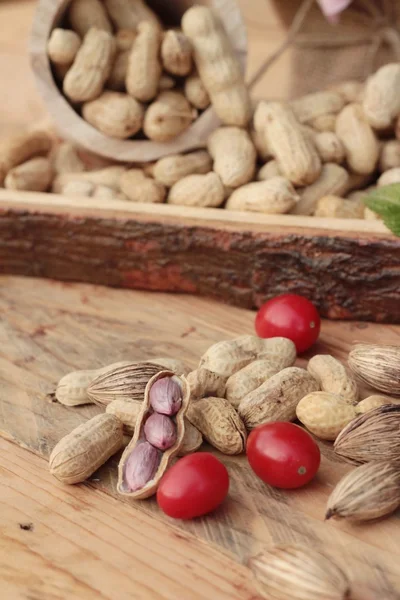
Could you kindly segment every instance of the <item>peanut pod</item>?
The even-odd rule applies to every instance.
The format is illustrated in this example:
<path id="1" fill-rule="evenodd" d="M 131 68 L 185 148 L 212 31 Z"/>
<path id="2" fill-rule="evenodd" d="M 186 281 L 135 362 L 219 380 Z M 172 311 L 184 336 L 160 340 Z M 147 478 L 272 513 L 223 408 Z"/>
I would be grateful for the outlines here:
<path id="1" fill-rule="evenodd" d="M 342 363 L 331 355 L 315 355 L 310 360 L 307 366 L 308 371 L 320 385 L 322 391 L 341 396 L 344 400 L 350 404 L 354 404 L 358 401 L 359 392 L 357 383 L 352 375 L 346 369 Z"/>
<path id="2" fill-rule="evenodd" d="M 223 453 L 230 455 L 240 454 L 245 451 L 247 434 L 245 427 L 240 417 L 234 408 L 226 399 L 213 397 L 208 397 L 196 401 L 190 404 L 188 409 L 187 418 L 202 434 L 208 442 Z"/>
<path id="3" fill-rule="evenodd" d="M 143 499 L 149 497 L 155 493 L 161 478 L 171 463 L 172 459 L 177 455 L 182 444 L 185 432 L 185 416 L 190 398 L 190 389 L 185 379 L 177 376 L 171 371 L 162 371 L 151 378 L 146 387 L 142 409 L 137 420 L 134 436 L 122 455 L 119 465 L 119 472 L 117 488 L 118 493 L 136 499 Z M 181 389 L 181 406 L 177 413 L 172 417 L 176 430 L 176 441 L 172 446 L 163 452 L 157 449 L 148 442 L 145 435 L 145 424 L 150 415 L 155 414 L 150 403 L 150 396 L 153 385 L 164 378 L 169 378 Z"/>
<path id="4" fill-rule="evenodd" d="M 124 432 L 128 435 L 133 436 L 134 434 L 138 418 L 142 409 L 143 404 L 142 401 L 135 401 L 123 399 L 117 399 L 106 406 L 106 414 L 112 414 L 122 422 L 124 427 Z M 181 447 L 179 448 L 178 456 L 183 456 L 194 452 L 202 445 L 203 439 L 202 435 L 199 430 L 190 423 L 185 416 L 185 432 Z"/>
<path id="5" fill-rule="evenodd" d="M 300 400 L 309 393 L 319 390 L 319 385 L 316 381 L 306 370 L 296 367 L 288 367 L 276 374 L 255 390 L 243 398 L 239 405 L 239 414 L 242 418 L 247 428 L 251 429 L 263 423 L 278 421 L 293 421 L 296 417 L 296 407 Z"/>
<path id="6" fill-rule="evenodd" d="M 114 415 L 102 414 L 96 416 L 78 427 L 58 442 L 50 455 L 49 464 L 50 473 L 63 483 L 72 484 L 84 481 L 123 446 L 123 429 L 122 424 Z"/>

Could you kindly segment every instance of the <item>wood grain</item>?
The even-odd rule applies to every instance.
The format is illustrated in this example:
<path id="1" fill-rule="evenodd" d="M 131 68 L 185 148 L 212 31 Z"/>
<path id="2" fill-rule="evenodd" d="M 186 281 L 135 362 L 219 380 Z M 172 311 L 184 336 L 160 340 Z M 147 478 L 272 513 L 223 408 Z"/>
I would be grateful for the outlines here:
<path id="1" fill-rule="evenodd" d="M 0 464 L 5 470 L 0 494 L 2 529 L 12 541 L 11 548 L 30 565 L 37 561 L 40 573 L 46 572 L 44 560 L 63 570 L 59 578 L 54 574 L 46 585 L 71 585 L 86 598 L 83 585 L 112 599 L 113 581 L 121 578 L 121 598 L 129 598 L 129 585 L 137 587 L 137 598 L 222 598 L 255 599 L 243 567 L 235 567 L 231 575 L 225 572 L 231 559 L 242 564 L 264 544 L 288 541 L 296 541 L 322 548 L 349 571 L 351 578 L 367 585 L 377 600 L 390 590 L 400 592 L 398 561 L 400 525 L 399 513 L 384 521 L 361 526 L 323 521 L 325 503 L 332 487 L 350 467 L 333 456 L 331 444 L 321 444 L 324 459 L 317 479 L 303 490 L 287 493 L 272 489 L 260 482 L 249 469 L 245 457 L 224 457 L 216 452 L 228 467 L 232 479 L 229 500 L 213 515 L 190 522 L 173 522 L 161 515 L 154 500 L 136 502 L 116 497 L 116 457 L 99 470 L 87 484 L 71 487 L 63 486 L 47 475 L 45 463 L 5 444 L 0 455 Z M 94 368 L 123 359 L 137 359 L 165 355 L 181 358 L 193 367 L 202 353 L 212 342 L 253 331 L 253 313 L 192 297 L 114 290 L 102 287 L 3 277 L 0 281 L 0 435 L 46 458 L 60 437 L 101 409 L 93 406 L 69 408 L 50 402 L 48 396 L 61 376 L 77 368 Z M 400 343 L 400 327 L 324 322 L 321 339 L 314 352 L 331 352 L 344 359 L 353 340 Z M 205 570 L 211 569 L 210 579 L 191 585 L 188 571 L 179 579 L 179 565 L 187 564 L 186 545 L 174 547 L 181 534 Z M 9 556 L 0 576 L 8 582 L 12 560 Z M 18 530 L 18 522 L 34 522 L 35 531 Z M 151 576 L 150 548 L 160 558 Z M 61 598 L 67 597 L 57 589 L 38 587 Z M 130 564 L 142 565 L 132 571 Z M 89 561 L 80 567 L 83 557 Z"/>
<path id="2" fill-rule="evenodd" d="M 255 215 L 214 209 L 198 209 L 165 205 L 141 205 L 123 202 L 64 198 L 60 196 L 0 191 L 0 272 L 48 277 L 70 281 L 80 281 L 128 288 L 191 293 L 213 297 L 233 305 L 250 308 L 257 307 L 272 296 L 289 291 L 305 295 L 316 303 L 323 315 L 333 319 L 357 319 L 381 322 L 400 323 L 400 239 L 388 233 L 380 221 L 357 221 L 290 216 Z"/>

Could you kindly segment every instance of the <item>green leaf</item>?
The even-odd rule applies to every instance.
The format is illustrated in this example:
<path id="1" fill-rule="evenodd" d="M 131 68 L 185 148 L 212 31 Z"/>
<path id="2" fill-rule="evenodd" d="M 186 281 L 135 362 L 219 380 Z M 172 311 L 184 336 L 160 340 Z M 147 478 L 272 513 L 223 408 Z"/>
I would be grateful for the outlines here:
<path id="1" fill-rule="evenodd" d="M 386 214 L 397 213 L 400 209 L 400 183 L 396 183 L 387 186 L 383 186 L 372 191 L 364 200 L 365 204 L 373 211 L 383 216 Z"/>
<path id="2" fill-rule="evenodd" d="M 397 216 L 384 217 L 383 219 L 384 223 L 388 229 L 390 229 L 396 236 L 400 237 L 400 210 Z"/>
<path id="3" fill-rule="evenodd" d="M 400 237 L 400 184 L 396 183 L 387 186 L 383 186 L 373 191 L 363 200 L 366 206 L 382 217 L 385 224 L 395 235 Z"/>

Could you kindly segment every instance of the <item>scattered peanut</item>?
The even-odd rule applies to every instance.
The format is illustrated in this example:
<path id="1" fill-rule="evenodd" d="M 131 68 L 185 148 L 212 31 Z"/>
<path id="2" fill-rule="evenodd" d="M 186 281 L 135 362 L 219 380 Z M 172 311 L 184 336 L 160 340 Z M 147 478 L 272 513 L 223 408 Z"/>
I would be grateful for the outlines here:
<path id="1" fill-rule="evenodd" d="M 81 46 L 71 67 L 65 77 L 63 83 L 63 89 L 66 96 L 73 102 L 84 102 L 93 100 L 101 94 L 105 83 L 110 74 L 112 67 L 116 49 L 114 38 L 108 32 L 98 29 L 91 28 L 85 36 Z"/>
<path id="2" fill-rule="evenodd" d="M 263 181 L 249 183 L 235 190 L 229 198 L 226 205 L 227 210 L 260 212 L 268 214 L 283 214 L 289 212 L 296 204 L 299 199 L 298 195 L 290 182 L 283 177 L 273 177 L 273 178 Z"/>
<path id="3" fill-rule="evenodd" d="M 302 130 L 300 125 L 290 108 L 278 102 L 260 102 L 256 110 L 255 123 L 260 120 L 270 148 L 279 165 L 283 175 L 287 177 L 295 185 L 305 185 L 313 183 L 319 176 L 321 169 L 321 164 L 319 156 L 314 146 Z M 257 111 L 262 117 L 257 118 Z"/>
<path id="4" fill-rule="evenodd" d="M 160 203 L 164 202 L 166 195 L 166 189 L 162 184 L 152 178 L 146 177 L 142 170 L 138 169 L 129 169 L 123 173 L 120 179 L 120 186 L 121 190 L 127 197 L 131 201 L 135 202 L 156 203 Z"/>
<path id="5" fill-rule="evenodd" d="M 305 396 L 300 400 L 296 408 L 296 416 L 306 427 L 310 431 L 320 439 L 329 440 L 335 440 L 340 432 L 356 415 L 355 407 L 346 402 L 345 399 L 330 392 L 323 392 L 316 391 Z"/>
<path id="6" fill-rule="evenodd" d="M 193 46 L 195 63 L 202 82 L 210 97 L 213 108 L 218 116 L 224 124 L 244 127 L 249 122 L 251 115 L 251 105 L 249 95 L 245 85 L 241 67 L 232 47 L 229 39 L 219 19 L 211 9 L 205 6 L 192 6 L 184 15 L 182 19 L 182 30 L 190 40 Z"/>
<path id="7" fill-rule="evenodd" d="M 219 207 L 224 201 L 224 187 L 218 175 L 211 171 L 210 173 L 202 175 L 189 175 L 183 178 L 173 185 L 168 196 L 168 204 L 204 207 Z"/>
<path id="8" fill-rule="evenodd" d="M 79 483 L 91 476 L 94 472 L 122 447 L 123 441 L 123 433 L 122 424 L 115 416 L 108 414 L 102 414 L 94 417 L 81 425 L 59 441 L 51 453 L 49 461 L 50 473 L 62 482 L 68 484 Z"/>
<path id="9" fill-rule="evenodd" d="M 267 359 L 260 359 L 252 362 L 229 377 L 226 383 L 226 389 L 225 396 L 235 409 L 238 409 L 241 400 L 248 394 L 253 391 L 264 383 L 279 371 L 273 363 Z M 291 366 L 293 363 L 289 360 L 285 367 Z"/>
<path id="10" fill-rule="evenodd" d="M 184 85 L 184 93 L 188 101 L 196 108 L 200 110 L 206 109 L 210 104 L 210 97 L 199 76 L 197 73 L 193 73 L 193 74 L 186 78 Z"/>
<path id="11" fill-rule="evenodd" d="M 170 90 L 161 92 L 156 99 L 148 108 L 145 114 L 143 128 L 145 135 L 150 139 L 157 142 L 166 142 L 171 140 L 185 131 L 190 125 L 196 116 L 193 109 L 183 94 L 179 92 Z"/>
<path id="12" fill-rule="evenodd" d="M 337 194 L 338 195 L 344 193 L 348 184 L 349 175 L 347 171 L 341 166 L 334 163 L 327 163 L 322 166 L 320 175 L 316 181 L 302 190 L 299 200 L 292 210 L 294 214 L 308 215 L 313 214 L 320 198 L 327 195 Z"/>
<path id="13" fill-rule="evenodd" d="M 149 22 L 141 22 L 138 27 L 138 34 L 130 51 L 128 67 L 126 78 L 126 88 L 129 94 L 138 100 L 143 102 L 147 102 L 155 98 L 158 92 L 159 80 L 161 76 L 161 65 L 158 57 L 161 44 L 161 35 L 159 27 Z"/>
<path id="14" fill-rule="evenodd" d="M 135 134 L 141 129 L 144 117 L 144 108 L 137 100 L 123 93 L 111 91 L 104 91 L 98 98 L 84 104 L 82 108 L 82 113 L 87 122 L 106 135 L 114 138 L 125 139 Z"/>
<path id="15" fill-rule="evenodd" d="M 49 187 L 51 183 L 53 175 L 53 169 L 50 160 L 46 158 L 33 158 L 19 165 L 10 170 L 5 178 L 4 183 L 5 188 L 24 191 L 32 191 L 45 192 Z"/>
<path id="16" fill-rule="evenodd" d="M 222 376 L 227 378 L 235 373 L 251 362 L 257 357 L 257 353 L 256 349 L 252 347 L 247 349 L 240 344 L 240 338 L 231 340 L 221 341 L 211 346 L 203 355 L 200 360 L 199 366 L 207 369 Z"/>
<path id="17" fill-rule="evenodd" d="M 335 133 L 328 131 L 317 133 L 314 137 L 314 143 L 323 163 L 337 163 L 339 164 L 343 162 L 345 157 L 345 153 L 343 145 Z"/>
<path id="18" fill-rule="evenodd" d="M 184 155 L 171 155 L 161 159 L 154 164 L 153 176 L 156 180 L 168 187 L 170 187 L 188 175 L 199 174 L 206 174 L 210 172 L 212 168 L 212 161 L 209 155 L 206 151 L 201 150 Z"/>
<path id="19" fill-rule="evenodd" d="M 231 188 L 236 188 L 250 182 L 254 177 L 256 162 L 256 151 L 252 142 L 247 132 L 237 127 L 222 127 L 215 130 L 208 138 L 208 150 L 211 156 L 214 160 L 213 170 L 219 175 L 223 184 Z"/>
<path id="20" fill-rule="evenodd" d="M 318 217 L 332 218 L 361 219 L 364 217 L 364 213 L 365 207 L 362 201 L 344 199 L 334 195 L 327 195 L 318 200 L 314 215 Z"/>
<path id="21" fill-rule="evenodd" d="M 177 76 L 186 76 L 192 71 L 192 49 L 191 44 L 187 37 L 182 33 L 174 30 L 170 30 L 165 32 L 161 47 L 161 57 L 163 66 L 166 71 Z"/>
<path id="22" fill-rule="evenodd" d="M 80 47 L 81 43 L 80 37 L 73 31 L 59 28 L 55 28 L 52 32 L 47 45 L 48 56 L 53 63 L 60 65 L 65 65 L 70 66 L 73 62 Z"/>
<path id="23" fill-rule="evenodd" d="M 315 379 L 306 371 L 297 367 L 288 367 L 273 376 L 260 386 L 243 398 L 239 405 L 238 411 L 248 429 L 251 429 L 263 423 L 275 421 L 293 421 L 296 417 L 296 409 L 297 405 L 302 398 L 308 394 L 319 390 L 319 385 Z"/>
<path id="24" fill-rule="evenodd" d="M 379 145 L 376 137 L 371 127 L 367 121 L 361 105 L 356 103 L 352 103 L 347 105 L 339 114 L 336 121 L 336 134 L 341 141 L 345 149 L 347 162 L 352 170 L 357 173 L 364 174 L 371 174 L 375 169 L 379 155 Z"/>
<path id="25" fill-rule="evenodd" d="M 307 370 L 319 384 L 322 391 L 331 393 L 341 397 L 350 404 L 356 404 L 359 394 L 358 387 L 354 378 L 346 369 L 342 363 L 331 355 L 316 355 L 308 361 Z"/>
<path id="26" fill-rule="evenodd" d="M 400 85 L 400 65 L 396 62 L 382 67 L 374 74 L 369 78 L 366 84 L 363 100 L 363 108 L 366 118 L 372 127 L 379 129 L 384 129 L 390 126 L 393 120 L 400 113 L 400 98 L 398 92 Z"/>
<path id="27" fill-rule="evenodd" d="M 213 397 L 206 397 L 190 404 L 188 409 L 187 416 L 188 420 L 198 429 L 209 443 L 222 452 L 229 455 L 240 454 L 244 451 L 247 436 L 245 427 L 240 417 L 233 407 L 226 399 Z"/>

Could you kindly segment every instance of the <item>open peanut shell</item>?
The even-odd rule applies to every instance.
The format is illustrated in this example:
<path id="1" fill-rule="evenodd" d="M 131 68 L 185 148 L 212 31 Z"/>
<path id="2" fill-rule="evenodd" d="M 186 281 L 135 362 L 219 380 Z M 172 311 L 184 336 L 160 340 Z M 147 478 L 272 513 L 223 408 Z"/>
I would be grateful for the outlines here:
<path id="1" fill-rule="evenodd" d="M 119 494 L 135 499 L 144 499 L 153 495 L 156 491 L 159 483 L 162 477 L 170 465 L 173 459 L 178 453 L 182 444 L 185 432 L 185 418 L 190 399 L 190 388 L 185 378 L 176 376 L 172 371 L 161 371 L 152 377 L 147 384 L 145 391 L 143 405 L 138 417 L 134 435 L 131 441 L 124 451 L 119 464 L 117 490 Z M 177 436 L 175 444 L 163 452 L 156 471 L 152 478 L 141 488 L 132 492 L 127 486 L 125 479 L 125 466 L 130 455 L 134 449 L 141 441 L 145 441 L 144 428 L 147 418 L 154 412 L 150 404 L 150 400 L 149 396 L 151 388 L 157 380 L 170 376 L 179 386 L 182 392 L 182 403 L 180 409 L 173 418 L 176 425 Z"/>

